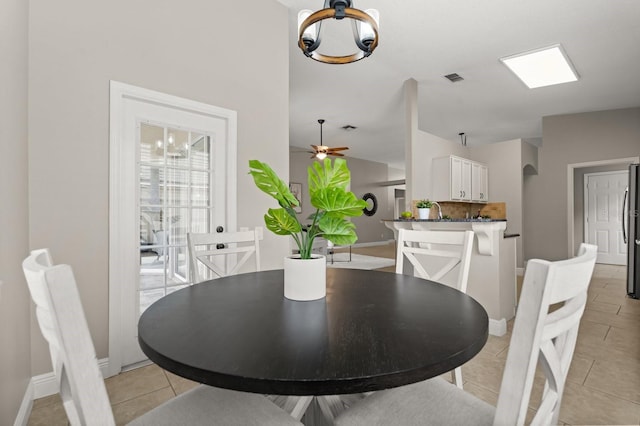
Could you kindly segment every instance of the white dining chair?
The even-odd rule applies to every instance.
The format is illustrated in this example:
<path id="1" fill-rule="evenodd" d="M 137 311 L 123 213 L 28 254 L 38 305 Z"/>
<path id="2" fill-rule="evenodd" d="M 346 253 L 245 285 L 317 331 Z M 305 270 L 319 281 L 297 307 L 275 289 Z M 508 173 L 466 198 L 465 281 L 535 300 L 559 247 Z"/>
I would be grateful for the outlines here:
<path id="1" fill-rule="evenodd" d="M 106 389 L 100 370 L 73 273 L 69 265 L 53 265 L 48 250 L 35 250 L 23 263 L 23 268 L 36 308 L 38 321 L 49 346 L 66 414 L 71 425 L 116 425 Z M 261 395 L 239 392 L 201 385 L 174 398 L 129 423 L 135 425 L 302 425 Z"/>
<path id="2" fill-rule="evenodd" d="M 536 259 L 528 262 L 496 408 L 458 388 L 440 377 L 395 389 L 375 393 L 355 405 L 336 419 L 335 426 L 370 426 L 395 424 L 409 426 L 416 425 L 523 425 L 528 411 L 536 368 L 539 361 L 545 380 L 544 390 L 531 425 L 554 425 L 558 423 L 565 382 L 575 348 L 579 325 L 587 300 L 587 292 L 597 256 L 597 245 L 582 244 L 576 257 L 568 260 L 552 262 Z M 561 303 L 561 307 L 550 312 L 550 306 Z"/>
<path id="3" fill-rule="evenodd" d="M 252 230 L 242 230 L 238 232 L 210 233 L 187 233 L 190 262 L 191 279 L 193 283 L 199 283 L 207 279 L 216 278 L 237 274 L 245 263 L 253 256 L 254 260 L 255 271 L 260 271 L 260 250 L 259 241 L 263 239 L 263 227 L 257 227 Z M 237 255 L 242 255 L 238 260 Z M 231 256 L 235 256 L 234 260 Z"/>
<path id="4" fill-rule="evenodd" d="M 404 262 L 405 258 L 411 263 L 415 276 L 448 285 L 466 294 L 468 281 L 472 248 L 474 235 L 474 231 L 433 231 L 400 229 L 398 235 L 396 266 L 396 274 L 402 274 L 404 270 Z M 459 388 L 463 389 L 462 369 L 458 367 L 452 371 L 453 381 Z"/>

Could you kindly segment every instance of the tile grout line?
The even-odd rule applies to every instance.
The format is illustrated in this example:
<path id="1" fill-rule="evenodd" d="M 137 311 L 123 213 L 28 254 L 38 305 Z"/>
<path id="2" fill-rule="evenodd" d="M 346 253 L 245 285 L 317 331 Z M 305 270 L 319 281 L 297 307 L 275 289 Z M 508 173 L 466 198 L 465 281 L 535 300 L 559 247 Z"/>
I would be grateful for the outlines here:
<path id="1" fill-rule="evenodd" d="M 149 395 L 167 388 L 171 388 L 174 395 L 175 397 L 175 392 L 173 392 L 173 389 L 170 383 L 168 385 L 148 392 L 142 393 L 128 399 L 120 401 L 114 404 L 111 404 L 112 408 L 123 403 L 132 401 L 141 397 Z"/>
<path id="2" fill-rule="evenodd" d="M 586 387 L 585 385 L 589 375 L 591 372 L 595 364 L 596 360 L 594 358 L 592 361 L 591 359 L 591 364 L 585 377 L 580 385 L 584 387 Z"/>
<path id="3" fill-rule="evenodd" d="M 638 406 L 640 409 L 640 401 L 635 401 L 606 391 L 599 388 L 594 387 L 587 385 L 582 386 L 590 391 L 595 392 L 596 392 L 614 399 L 619 400 L 620 400 L 631 403 Z"/>

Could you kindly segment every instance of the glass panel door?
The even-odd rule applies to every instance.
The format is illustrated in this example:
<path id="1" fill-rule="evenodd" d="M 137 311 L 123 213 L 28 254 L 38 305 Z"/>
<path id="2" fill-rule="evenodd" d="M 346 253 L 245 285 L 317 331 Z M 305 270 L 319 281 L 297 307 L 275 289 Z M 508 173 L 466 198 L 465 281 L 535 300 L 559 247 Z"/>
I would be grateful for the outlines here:
<path id="1" fill-rule="evenodd" d="M 169 293 L 190 284 L 187 238 L 187 232 L 210 232 L 212 213 L 212 137 L 196 132 L 159 125 L 142 121 L 139 126 L 140 131 L 139 158 L 139 230 L 140 236 L 139 255 L 139 313 L 143 312 L 150 304 Z"/>

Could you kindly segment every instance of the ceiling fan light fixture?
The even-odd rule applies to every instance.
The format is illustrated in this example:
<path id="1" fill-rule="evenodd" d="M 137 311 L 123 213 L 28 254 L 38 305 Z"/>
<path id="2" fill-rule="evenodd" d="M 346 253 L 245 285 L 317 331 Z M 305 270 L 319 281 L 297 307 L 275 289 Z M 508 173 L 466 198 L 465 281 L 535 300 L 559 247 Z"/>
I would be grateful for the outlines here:
<path id="1" fill-rule="evenodd" d="M 360 10 L 352 7 L 352 0 L 325 0 L 324 8 L 312 13 L 309 9 L 301 10 L 298 14 L 298 44 L 304 55 L 319 62 L 334 64 L 345 64 L 360 60 L 371 55 L 378 44 L 379 12 L 375 9 Z M 350 55 L 340 56 L 325 55 L 316 51 L 321 43 L 321 21 L 328 19 L 341 20 L 348 17 L 353 23 L 354 41 L 359 51 Z"/>
<path id="2" fill-rule="evenodd" d="M 326 121 L 323 119 L 319 119 L 317 120 L 320 125 L 320 145 L 310 145 L 315 150 L 310 153 L 315 154 L 310 158 L 315 158 L 319 160 L 324 160 L 328 155 L 335 156 L 343 156 L 345 155 L 337 151 L 349 150 L 349 147 L 331 147 L 323 145 L 323 123 Z"/>

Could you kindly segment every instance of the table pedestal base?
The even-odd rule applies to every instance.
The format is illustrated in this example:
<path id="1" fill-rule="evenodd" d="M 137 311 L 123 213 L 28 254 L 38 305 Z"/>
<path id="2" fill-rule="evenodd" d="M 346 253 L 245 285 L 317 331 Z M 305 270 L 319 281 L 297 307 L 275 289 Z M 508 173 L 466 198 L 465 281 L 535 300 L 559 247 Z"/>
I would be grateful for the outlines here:
<path id="1" fill-rule="evenodd" d="M 350 394 L 348 395 L 301 396 L 290 396 L 270 395 L 267 397 L 280 407 L 289 413 L 297 420 L 302 422 L 305 426 L 329 426 L 333 425 L 333 420 L 342 412 L 348 408 L 354 403 L 362 398 L 366 397 L 366 394 Z"/>

